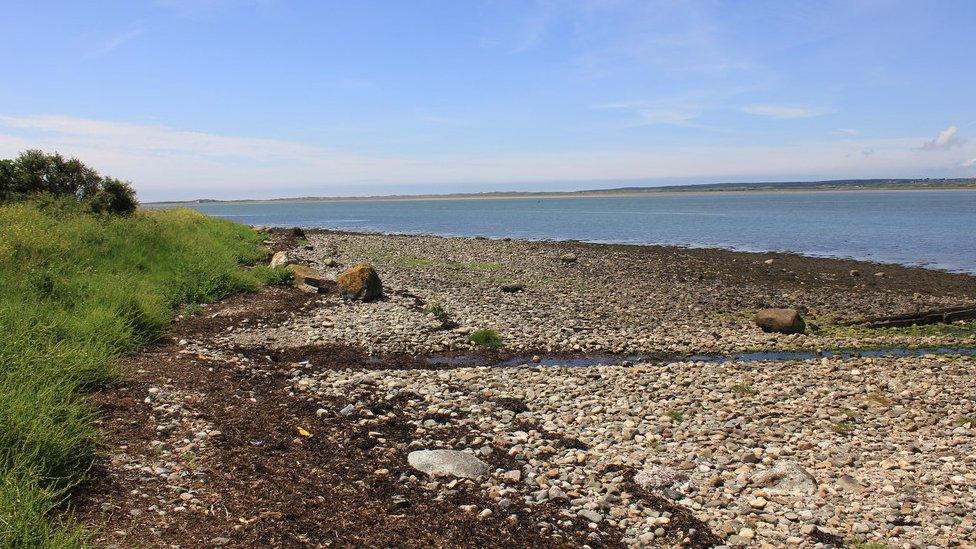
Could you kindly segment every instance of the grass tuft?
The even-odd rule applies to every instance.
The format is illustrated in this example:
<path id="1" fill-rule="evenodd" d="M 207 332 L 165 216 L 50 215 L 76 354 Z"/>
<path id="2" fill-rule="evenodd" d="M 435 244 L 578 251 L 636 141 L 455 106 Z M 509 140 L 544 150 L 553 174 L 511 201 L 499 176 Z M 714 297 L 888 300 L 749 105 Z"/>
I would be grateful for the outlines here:
<path id="1" fill-rule="evenodd" d="M 482 329 L 474 332 L 469 335 L 469 340 L 477 346 L 490 349 L 497 349 L 502 347 L 503 341 L 500 335 L 496 331 L 489 329 Z"/>
<path id="2" fill-rule="evenodd" d="M 745 383 L 737 383 L 732 385 L 730 389 L 734 394 L 742 396 L 753 396 L 759 392 L 750 385 L 751 384 Z"/>
<path id="3" fill-rule="evenodd" d="M 684 420 L 684 414 L 680 411 L 676 410 L 670 410 L 666 412 L 666 416 L 670 418 L 673 422 L 678 423 Z"/>
<path id="4" fill-rule="evenodd" d="M 0 206 L 0 406 L 0 547 L 71 547 L 84 545 L 83 531 L 66 520 L 49 521 L 51 513 L 61 507 L 67 490 L 79 482 L 91 463 L 96 443 L 94 412 L 85 402 L 84 392 L 114 377 L 113 361 L 136 346 L 161 336 L 180 304 L 208 303 L 237 292 L 252 290 L 272 278 L 260 269 L 244 270 L 239 266 L 265 259 L 261 236 L 246 227 L 188 210 L 140 211 L 125 217 L 94 216 L 79 208 L 43 209 L 30 202 Z M 192 313 L 196 305 L 187 305 L 183 311 Z"/>
<path id="5" fill-rule="evenodd" d="M 446 323 L 450 322 L 450 315 L 443 307 L 443 306 L 436 302 L 431 302 L 424 307 L 424 312 L 431 315 L 436 319 L 442 323 Z"/>

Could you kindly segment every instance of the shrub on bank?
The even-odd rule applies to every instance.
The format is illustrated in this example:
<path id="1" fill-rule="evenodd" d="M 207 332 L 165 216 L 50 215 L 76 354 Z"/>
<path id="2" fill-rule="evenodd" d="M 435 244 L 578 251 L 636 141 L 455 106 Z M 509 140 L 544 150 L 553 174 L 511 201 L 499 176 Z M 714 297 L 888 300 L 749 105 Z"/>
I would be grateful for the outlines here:
<path id="1" fill-rule="evenodd" d="M 0 547 L 75 547 L 82 542 L 81 530 L 70 524 L 55 527 L 45 518 L 90 466 L 95 445 L 94 412 L 85 402 L 84 392 L 114 376 L 112 362 L 125 352 L 162 334 L 180 304 L 214 301 L 235 292 L 253 289 L 281 275 L 268 269 L 243 270 L 239 265 L 263 260 L 267 252 L 260 246 L 262 238 L 249 228 L 188 210 L 138 211 L 125 217 L 92 215 L 84 204 L 53 200 L 45 203 L 23 202 L 0 205 L 0 435 Z"/>
<path id="2" fill-rule="evenodd" d="M 58 153 L 48 154 L 38 150 L 27 150 L 12 160 L 0 160 L 0 203 L 44 197 L 59 199 L 70 199 L 80 204 L 93 213 L 121 215 L 130 215 L 138 205 L 134 191 L 129 183 L 113 178 L 103 176 L 77 159 L 66 159 Z"/>

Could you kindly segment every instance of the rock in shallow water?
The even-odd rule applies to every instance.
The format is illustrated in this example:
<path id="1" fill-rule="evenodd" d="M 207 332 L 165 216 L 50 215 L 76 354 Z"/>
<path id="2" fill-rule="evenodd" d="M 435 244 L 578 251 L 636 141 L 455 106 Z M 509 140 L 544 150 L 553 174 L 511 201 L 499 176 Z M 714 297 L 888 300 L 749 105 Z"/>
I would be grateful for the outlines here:
<path id="1" fill-rule="evenodd" d="M 473 479 L 477 479 L 488 471 L 488 465 L 470 453 L 452 450 L 417 450 L 409 453 L 407 457 L 410 466 L 431 476 L 452 476 Z"/>

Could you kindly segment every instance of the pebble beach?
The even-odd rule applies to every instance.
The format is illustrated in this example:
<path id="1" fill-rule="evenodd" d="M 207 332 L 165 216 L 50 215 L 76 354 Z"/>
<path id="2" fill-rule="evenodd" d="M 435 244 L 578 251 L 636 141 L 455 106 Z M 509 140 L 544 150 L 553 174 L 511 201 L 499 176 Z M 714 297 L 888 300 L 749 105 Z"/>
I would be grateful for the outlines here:
<path id="1" fill-rule="evenodd" d="M 693 547 L 966 547 L 976 543 L 976 475 L 974 471 L 976 359 L 963 352 L 976 346 L 972 322 L 875 330 L 847 324 L 860 319 L 976 303 L 976 277 L 918 269 L 780 254 L 751 254 L 712 250 L 306 231 L 303 239 L 273 237 L 293 260 L 333 277 L 354 264 L 369 262 L 383 280 L 384 298 L 363 303 L 306 287 L 301 306 L 270 318 L 248 313 L 253 304 L 244 299 L 205 307 L 200 316 L 220 328 L 198 329 L 173 341 L 174 352 L 218 368 L 282 378 L 275 394 L 302 409 L 292 416 L 312 439 L 327 426 L 337 446 L 367 443 L 368 455 L 383 459 L 362 465 L 370 485 L 378 482 L 408 503 L 398 509 L 410 517 L 412 497 L 445 504 L 464 520 L 529 531 L 552 544 L 572 546 Z M 756 309 L 777 306 L 797 307 L 808 321 L 804 334 L 763 333 L 751 320 Z M 154 447 L 181 470 L 181 458 L 171 438 L 193 437 L 194 403 L 184 402 L 186 420 L 164 430 Z M 138 477 L 149 457 L 128 451 L 115 465 Z M 857 349 L 913 349 L 914 356 L 859 356 Z M 178 478 L 207 477 L 208 449 L 195 451 L 196 471 Z M 206 510 L 209 489 L 202 481 L 188 493 Z M 478 344 L 471 335 L 488 329 L 499 338 L 495 345 Z M 149 400 L 181 394 L 174 387 L 156 387 Z M 767 353 L 803 351 L 802 359 L 778 360 Z M 852 349 L 851 355 L 817 355 L 817 351 Z M 465 493 L 476 500 L 457 503 Z"/>

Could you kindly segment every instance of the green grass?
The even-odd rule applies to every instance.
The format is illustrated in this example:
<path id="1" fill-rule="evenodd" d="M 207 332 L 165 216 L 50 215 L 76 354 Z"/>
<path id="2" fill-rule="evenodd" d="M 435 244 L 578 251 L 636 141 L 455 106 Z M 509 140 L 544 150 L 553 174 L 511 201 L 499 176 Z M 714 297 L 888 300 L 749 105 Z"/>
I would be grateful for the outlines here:
<path id="1" fill-rule="evenodd" d="M 128 217 L 96 217 L 72 209 L 43 210 L 29 203 L 0 206 L 0 455 L 0 547 L 69 547 L 83 545 L 84 533 L 67 519 L 51 517 L 62 508 L 66 492 L 80 481 L 90 465 L 97 440 L 93 423 L 94 411 L 85 401 L 85 392 L 115 376 L 112 364 L 120 355 L 161 335 L 180 305 L 208 302 L 279 279 L 282 273 L 268 269 L 241 270 L 240 265 L 262 260 L 267 253 L 260 247 L 262 237 L 246 227 L 186 210 L 140 212 Z"/>
<path id="2" fill-rule="evenodd" d="M 854 432 L 855 426 L 853 422 L 849 420 L 843 420 L 841 421 L 832 423 L 830 429 L 836 433 L 846 435 Z"/>
<path id="3" fill-rule="evenodd" d="M 848 549 L 888 549 L 889 545 L 882 542 L 869 542 L 855 539 L 844 542 L 844 547 Z"/>
<path id="4" fill-rule="evenodd" d="M 685 415 L 681 411 L 675 410 L 668 410 L 665 415 L 671 419 L 672 421 L 677 423 L 683 421 Z"/>
<path id="5" fill-rule="evenodd" d="M 450 321 L 450 316 L 448 312 L 443 308 L 443 306 L 436 302 L 431 302 L 424 307 L 424 312 L 433 316 L 439 321 L 443 323 L 446 323 Z"/>
<path id="6" fill-rule="evenodd" d="M 197 303 L 191 303 L 183 306 L 179 311 L 179 315 L 185 317 L 190 317 L 195 316 L 199 314 L 203 311 L 203 306 Z"/>
<path id="7" fill-rule="evenodd" d="M 480 347 L 492 349 L 497 349 L 502 347 L 503 341 L 500 335 L 496 331 L 488 329 L 482 329 L 471 333 L 468 337 L 471 342 Z"/>
<path id="8" fill-rule="evenodd" d="M 730 390 L 734 393 L 741 396 L 753 396 L 759 392 L 753 388 L 750 384 L 737 383 L 731 386 Z"/>

